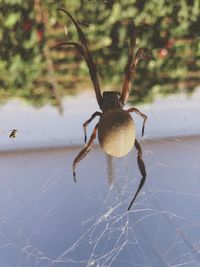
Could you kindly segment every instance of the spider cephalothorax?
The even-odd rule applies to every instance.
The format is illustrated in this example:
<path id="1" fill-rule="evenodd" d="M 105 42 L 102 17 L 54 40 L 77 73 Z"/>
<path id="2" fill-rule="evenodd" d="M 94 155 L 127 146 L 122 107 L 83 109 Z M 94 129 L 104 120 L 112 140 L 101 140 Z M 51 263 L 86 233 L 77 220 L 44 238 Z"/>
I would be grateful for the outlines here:
<path id="1" fill-rule="evenodd" d="M 110 109 L 116 109 L 114 108 L 121 109 L 123 108 L 123 105 L 120 100 L 120 93 L 115 91 L 106 91 L 104 92 L 103 93 L 103 97 L 102 102 L 100 107 L 103 112 L 104 112 Z"/>
<path id="2" fill-rule="evenodd" d="M 84 58 L 89 69 L 90 78 L 91 78 L 99 107 L 103 112 L 96 111 L 83 125 L 85 136 L 85 143 L 87 143 L 74 160 L 73 165 L 73 175 L 75 183 L 76 181 L 76 166 L 89 152 L 96 137 L 98 131 L 98 138 L 101 148 L 109 155 L 116 157 L 121 157 L 125 155 L 135 146 L 137 152 L 137 161 L 142 178 L 135 194 L 128 208 L 129 211 L 131 207 L 144 184 L 146 179 L 146 172 L 144 162 L 142 158 L 142 150 L 140 145 L 135 136 L 135 124 L 129 112 L 134 112 L 140 115 L 143 119 L 142 137 L 144 133 L 144 128 L 147 117 L 137 109 L 133 107 L 125 111 L 123 108 L 128 98 L 131 86 L 131 82 L 134 77 L 136 66 L 139 60 L 144 57 L 144 53 L 143 49 L 139 49 L 135 54 L 134 51 L 136 40 L 136 28 L 133 21 L 129 22 L 128 27 L 130 38 L 130 43 L 128 59 L 124 72 L 124 79 L 121 93 L 113 91 L 109 92 L 103 92 L 103 96 L 101 93 L 98 77 L 96 65 L 88 48 L 87 41 L 83 32 L 78 24 L 70 14 L 70 13 L 63 9 L 58 9 L 67 14 L 73 22 L 77 30 L 81 44 L 74 42 L 66 42 L 58 44 L 60 45 L 71 45 L 75 46 Z M 99 122 L 96 124 L 88 142 L 87 141 L 86 129 L 88 125 L 96 116 L 100 117 Z"/>

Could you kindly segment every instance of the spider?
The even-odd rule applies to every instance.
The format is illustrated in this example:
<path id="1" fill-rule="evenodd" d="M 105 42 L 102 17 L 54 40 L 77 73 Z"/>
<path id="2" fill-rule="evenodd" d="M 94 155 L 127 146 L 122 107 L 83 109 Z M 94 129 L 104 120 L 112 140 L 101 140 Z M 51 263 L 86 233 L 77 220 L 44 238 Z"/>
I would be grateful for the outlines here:
<path id="1" fill-rule="evenodd" d="M 91 115 L 91 116 L 83 125 L 85 146 L 74 159 L 73 164 L 73 178 L 76 183 L 76 166 L 90 151 L 98 131 L 98 138 L 100 145 L 104 152 L 113 157 L 122 157 L 129 153 L 131 149 L 135 146 L 137 153 L 137 163 L 142 177 L 137 190 L 132 199 L 127 209 L 130 210 L 137 196 L 145 183 L 146 175 L 145 165 L 142 156 L 142 150 L 140 145 L 135 136 L 135 124 L 130 114 L 132 111 L 143 117 L 142 136 L 144 135 L 144 129 L 147 118 L 147 116 L 134 107 L 124 110 L 123 108 L 128 99 L 132 80 L 134 78 L 136 66 L 139 60 L 145 57 L 144 49 L 139 49 L 135 54 L 134 51 L 136 40 L 136 28 L 134 22 L 130 21 L 128 25 L 128 31 L 130 34 L 130 43 L 127 63 L 125 67 L 123 83 L 121 93 L 114 91 L 108 91 L 101 93 L 97 70 L 96 64 L 94 63 L 91 52 L 89 50 L 86 38 L 82 30 L 79 25 L 69 12 L 61 8 L 59 10 L 65 13 L 71 19 L 75 26 L 80 40 L 80 44 L 76 42 L 64 42 L 57 45 L 71 45 L 75 47 L 84 58 L 88 67 L 90 76 L 94 89 L 98 105 L 102 112 L 97 111 Z M 96 116 L 100 117 L 99 121 L 95 126 L 88 142 L 87 139 L 86 128 Z"/>

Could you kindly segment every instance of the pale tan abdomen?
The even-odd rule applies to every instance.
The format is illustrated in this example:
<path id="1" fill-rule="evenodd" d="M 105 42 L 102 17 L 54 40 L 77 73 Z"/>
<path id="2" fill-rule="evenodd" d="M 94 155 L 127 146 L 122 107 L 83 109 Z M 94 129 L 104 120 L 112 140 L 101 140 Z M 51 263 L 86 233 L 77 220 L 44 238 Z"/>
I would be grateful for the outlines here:
<path id="1" fill-rule="evenodd" d="M 112 109 L 114 110 L 105 111 L 107 112 L 103 113 L 100 119 L 98 129 L 98 137 L 100 145 L 104 151 L 105 152 L 110 155 L 114 157 L 122 157 L 126 155 L 132 148 L 135 142 L 135 125 L 133 120 L 129 112 L 122 110 L 116 109 Z"/>

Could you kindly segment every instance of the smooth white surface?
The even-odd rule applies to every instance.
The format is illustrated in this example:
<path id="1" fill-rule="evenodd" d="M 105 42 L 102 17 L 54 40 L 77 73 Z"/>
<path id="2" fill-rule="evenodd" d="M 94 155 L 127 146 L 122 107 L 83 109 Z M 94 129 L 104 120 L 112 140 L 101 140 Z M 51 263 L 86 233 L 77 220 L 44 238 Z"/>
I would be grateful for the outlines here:
<path id="1" fill-rule="evenodd" d="M 0 267 L 104 267 L 144 267 L 148 266 L 157 267 L 181 266 L 193 267 L 200 266 L 200 178 L 199 93 L 190 100 L 182 96 L 178 98 L 171 97 L 164 100 L 158 100 L 152 105 L 141 107 L 141 111 L 148 114 L 148 121 L 144 140 L 139 137 L 143 152 L 143 156 L 147 172 L 147 180 L 130 213 L 126 210 L 136 190 L 141 177 L 138 169 L 135 148 L 127 156 L 120 159 L 113 159 L 111 164 L 97 144 L 91 152 L 77 167 L 77 184 L 74 184 L 72 176 L 72 162 L 82 146 L 83 139 L 82 122 L 87 119 L 89 114 L 96 110 L 96 103 L 94 98 L 84 94 L 75 99 L 69 98 L 66 103 L 64 116 L 60 116 L 55 109 L 47 106 L 39 110 L 35 110 L 29 106 L 8 104 L 1 108 L 0 117 L 2 132 L 0 140 L 1 149 L 0 158 Z M 15 139 L 8 138 L 8 133 L 11 128 L 20 129 Z M 142 123 L 141 119 L 134 115 L 137 121 L 139 136 Z M 111 175 L 114 179 L 113 186 L 109 187 L 107 181 Z M 38 149 L 31 151 L 30 147 Z"/>
<path id="2" fill-rule="evenodd" d="M 43 149 L 36 151 L 19 151 L 0 154 L 0 267 L 64 267 L 107 266 L 114 267 L 151 266 L 155 267 L 184 266 L 191 267 L 200 266 L 199 242 L 200 238 L 200 138 L 183 138 L 181 139 L 142 141 L 143 155 L 147 172 L 147 181 L 130 212 L 126 210 L 137 188 L 140 179 L 140 175 L 136 161 L 136 150 L 131 151 L 129 155 L 121 159 L 114 159 L 112 166 L 108 164 L 104 153 L 97 147 L 77 166 L 77 184 L 72 181 L 72 162 L 80 147 L 69 149 Z M 114 176 L 114 184 L 110 189 L 107 183 L 109 172 Z"/>
<path id="3" fill-rule="evenodd" d="M 18 148 L 59 147 L 83 144 L 83 132 L 82 125 L 98 108 L 93 91 L 86 92 L 76 97 L 68 97 L 63 101 L 64 109 L 64 114 L 61 116 L 56 108 L 47 105 L 40 109 L 36 109 L 18 100 L 10 101 L 5 105 L 0 107 L 0 126 L 1 131 L 0 140 L 0 151 L 5 150 L 14 150 Z M 197 90 L 190 98 L 182 94 L 168 97 L 164 99 L 157 99 L 154 103 L 137 107 L 148 116 L 145 131 L 145 139 L 168 137 L 176 137 L 192 135 L 199 135 L 200 131 L 200 90 Z M 142 136 L 141 135 L 142 119 L 137 115 L 133 113 L 133 117 L 136 123 L 138 137 Z M 18 129 L 17 137 L 13 145 L 13 139 L 8 139 L 9 131 L 14 128 Z M 94 122 L 88 129 L 88 135 L 94 126 Z"/>

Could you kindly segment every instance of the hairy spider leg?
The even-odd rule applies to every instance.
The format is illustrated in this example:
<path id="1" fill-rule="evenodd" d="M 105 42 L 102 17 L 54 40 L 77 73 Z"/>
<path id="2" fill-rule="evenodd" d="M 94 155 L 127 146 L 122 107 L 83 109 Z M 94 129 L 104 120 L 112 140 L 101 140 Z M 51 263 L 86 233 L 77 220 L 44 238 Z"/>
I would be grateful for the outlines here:
<path id="1" fill-rule="evenodd" d="M 128 212 L 131 208 L 137 196 L 145 183 L 146 179 L 146 170 L 144 162 L 142 158 L 142 150 L 140 145 L 138 141 L 135 138 L 135 146 L 138 152 L 137 159 L 138 166 L 141 174 L 142 176 L 142 178 L 139 185 L 137 190 L 132 200 L 129 205 L 128 210 Z"/>
<path id="2" fill-rule="evenodd" d="M 98 124 L 100 123 L 97 123 L 94 128 L 90 138 L 87 144 L 79 153 L 76 157 L 73 162 L 73 174 L 74 182 L 76 182 L 76 166 L 78 162 L 79 162 L 88 154 L 92 147 L 94 141 L 96 137 L 96 133 L 98 128 Z"/>
<path id="3" fill-rule="evenodd" d="M 84 141 L 86 144 L 87 140 L 87 136 L 86 129 L 87 127 L 96 116 L 100 116 L 103 114 L 100 112 L 96 111 L 96 112 L 92 114 L 90 118 L 85 122 L 83 123 L 84 135 Z"/>
<path id="4" fill-rule="evenodd" d="M 97 101 L 100 107 L 101 107 L 102 103 L 102 98 L 99 81 L 98 78 L 97 68 L 96 65 L 93 60 L 92 55 L 90 52 L 88 47 L 86 38 L 82 30 L 78 24 L 69 12 L 61 8 L 57 9 L 65 13 L 71 19 L 75 26 L 77 30 L 81 44 L 80 46 L 78 43 L 72 43 L 70 44 L 74 44 L 80 53 L 84 58 L 88 67 L 89 71 L 90 77 L 92 81 L 96 96 Z"/>
<path id="5" fill-rule="evenodd" d="M 129 93 L 131 89 L 131 82 L 133 79 L 135 74 L 136 66 L 139 60 L 145 57 L 144 51 L 141 47 L 136 53 L 134 57 L 134 51 L 136 42 L 137 32 L 136 27 L 133 21 L 130 21 L 128 26 L 128 30 L 130 37 L 130 44 L 128 56 L 127 63 L 124 70 L 124 78 L 123 82 L 122 91 L 120 99 L 120 100 L 124 105 L 127 100 L 129 96 Z"/>
<path id="6" fill-rule="evenodd" d="M 128 32 L 130 36 L 130 43 L 128 57 L 126 65 L 124 69 L 124 78 L 123 82 L 122 91 L 120 99 L 122 103 L 125 103 L 128 98 L 130 89 L 131 77 L 131 66 L 132 66 L 134 50 L 136 42 L 136 38 L 137 32 L 136 27 L 133 21 L 130 21 L 129 25 L 128 26 Z"/>
<path id="7" fill-rule="evenodd" d="M 142 134 L 142 136 L 144 136 L 144 132 L 145 126 L 147 120 L 147 116 L 139 111 L 137 108 L 131 108 L 126 111 L 130 112 L 134 112 L 142 117 L 143 119 Z"/>

